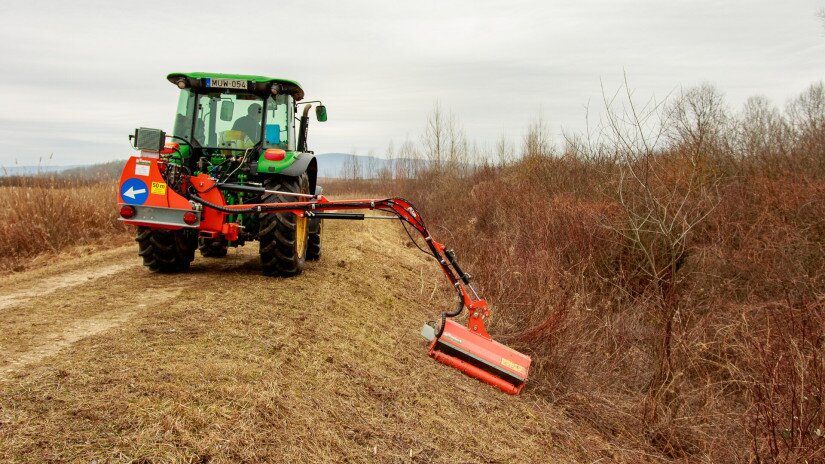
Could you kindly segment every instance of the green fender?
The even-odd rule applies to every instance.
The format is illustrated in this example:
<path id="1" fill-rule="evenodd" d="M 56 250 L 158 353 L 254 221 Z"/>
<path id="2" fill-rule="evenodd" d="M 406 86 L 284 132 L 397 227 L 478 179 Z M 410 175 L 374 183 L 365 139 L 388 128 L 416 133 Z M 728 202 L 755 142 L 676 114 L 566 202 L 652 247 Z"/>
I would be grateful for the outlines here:
<path id="1" fill-rule="evenodd" d="M 279 161 L 267 160 L 264 156 L 264 152 L 260 154 L 257 166 L 257 172 L 263 174 L 278 174 L 296 177 L 306 172 L 308 175 L 310 183 L 310 191 L 314 191 L 316 186 L 317 170 L 317 162 L 314 154 L 310 153 L 291 151 L 287 151 L 284 159 Z"/>

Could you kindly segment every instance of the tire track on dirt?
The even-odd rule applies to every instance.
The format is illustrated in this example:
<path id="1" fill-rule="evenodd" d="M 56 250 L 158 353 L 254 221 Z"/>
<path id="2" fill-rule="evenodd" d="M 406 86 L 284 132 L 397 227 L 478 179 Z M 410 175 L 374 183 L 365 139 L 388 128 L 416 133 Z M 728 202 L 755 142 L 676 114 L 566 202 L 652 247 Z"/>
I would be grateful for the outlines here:
<path id="1" fill-rule="evenodd" d="M 106 311 L 91 317 L 75 321 L 62 332 L 45 334 L 43 343 L 27 351 L 14 355 L 8 364 L 0 367 L 0 381 L 6 380 L 10 374 L 26 366 L 58 353 L 63 349 L 81 340 L 116 327 L 127 321 L 140 309 L 162 303 L 178 296 L 183 288 L 177 288 L 153 293 L 144 297 L 143 302 L 129 308 Z"/>
<path id="2" fill-rule="evenodd" d="M 131 319 L 143 309 L 159 306 L 179 296 L 184 290 L 210 282 L 212 274 L 248 268 L 252 263 L 248 257 L 237 254 L 217 262 L 203 261 L 192 267 L 194 272 L 175 276 L 175 285 L 157 288 L 158 275 L 142 268 L 136 256 L 117 256 L 116 262 L 102 263 L 101 267 L 66 270 L 64 274 L 39 280 L 34 276 L 25 279 L 24 285 L 32 281 L 28 289 L 2 293 L 19 289 L 21 284 L 0 289 L 0 311 L 21 312 L 38 319 L 37 323 L 28 326 L 17 324 L 14 318 L 0 322 L 0 329 L 12 335 L 0 343 L 0 381 L 8 380 L 13 373 L 63 350 L 79 341 L 122 325 Z M 59 290 L 64 292 L 58 300 L 49 300 L 48 295 Z M 116 275 L 130 273 L 130 279 L 119 279 Z M 107 288 L 103 294 L 94 287 Z M 144 288 L 137 295 L 134 288 Z"/>
<path id="3" fill-rule="evenodd" d="M 76 271 L 39 281 L 29 288 L 0 296 L 0 310 L 13 306 L 25 303 L 34 298 L 41 297 L 62 289 L 78 286 L 100 278 L 110 276 L 137 265 L 133 263 L 126 264 L 122 263 L 86 270 Z"/>

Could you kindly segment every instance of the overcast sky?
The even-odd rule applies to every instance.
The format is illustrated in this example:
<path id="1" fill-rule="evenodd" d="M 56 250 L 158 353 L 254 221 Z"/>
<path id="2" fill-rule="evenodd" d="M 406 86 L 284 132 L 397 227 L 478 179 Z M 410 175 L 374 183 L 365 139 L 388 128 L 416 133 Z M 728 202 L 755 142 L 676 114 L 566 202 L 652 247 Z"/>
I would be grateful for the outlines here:
<path id="1" fill-rule="evenodd" d="M 384 152 L 390 141 L 419 140 L 429 112 L 436 101 L 454 113 L 472 141 L 490 145 L 504 134 L 516 141 L 540 113 L 557 136 L 563 127 L 574 130 L 583 128 L 585 104 L 599 104 L 602 81 L 607 89 L 618 88 L 625 72 L 638 96 L 665 95 L 681 87 L 710 81 L 723 91 L 734 108 L 752 94 L 763 94 L 779 105 L 825 75 L 825 26 L 815 14 L 825 6 L 823 1 L 794 0 L 702 1 L 554 1 L 298 1 L 141 1 L 137 2 L 4 0 L 0 4 L 0 165 L 31 165 L 53 153 L 52 165 L 80 164 L 123 158 L 131 153 L 126 136 L 139 126 L 170 129 L 178 90 L 164 78 L 171 71 L 204 71 L 262 74 L 299 80 L 310 99 L 323 99 L 328 108 L 329 122 L 311 124 L 309 147 L 317 152 Z"/>

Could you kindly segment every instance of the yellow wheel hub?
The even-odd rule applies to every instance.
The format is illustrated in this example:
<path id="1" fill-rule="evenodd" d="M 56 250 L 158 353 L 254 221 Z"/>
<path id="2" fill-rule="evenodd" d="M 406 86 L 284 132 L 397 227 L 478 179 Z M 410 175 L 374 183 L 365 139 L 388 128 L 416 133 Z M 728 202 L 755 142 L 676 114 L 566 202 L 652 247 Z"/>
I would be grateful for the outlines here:
<path id="1" fill-rule="evenodd" d="M 298 257 L 304 257 L 306 252 L 308 235 L 308 225 L 309 219 L 306 217 L 296 217 L 296 251 Z M 301 189 L 303 194 L 308 192 L 303 191 L 307 189 Z"/>

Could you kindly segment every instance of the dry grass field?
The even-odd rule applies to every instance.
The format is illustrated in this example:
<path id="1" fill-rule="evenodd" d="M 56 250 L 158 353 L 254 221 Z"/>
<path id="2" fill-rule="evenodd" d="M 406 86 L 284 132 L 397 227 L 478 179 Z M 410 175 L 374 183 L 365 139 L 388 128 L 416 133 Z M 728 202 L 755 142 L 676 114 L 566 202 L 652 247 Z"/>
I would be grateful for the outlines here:
<path id="1" fill-rule="evenodd" d="M 0 178 L 0 273 L 22 270 L 47 263 L 62 254 L 74 255 L 87 254 L 127 241 L 131 231 L 117 222 L 116 199 L 117 190 L 116 179 L 84 180 L 56 177 L 31 177 Z"/>
<path id="2" fill-rule="evenodd" d="M 356 222 L 332 223 L 325 229 L 326 255 L 294 280 L 262 277 L 255 247 L 233 250 L 225 260 L 197 258 L 190 273 L 172 279 L 152 274 L 141 267 L 131 245 L 12 275 L 0 284 L 0 419 L 0 462 L 572 462 L 624 455 L 604 442 L 596 432 L 561 414 L 539 393 L 511 397 L 428 358 L 417 328 L 452 300 L 439 298 L 442 275 L 431 260 L 412 247 L 397 224 L 380 221 L 368 229 Z"/>
<path id="3" fill-rule="evenodd" d="M 256 245 L 233 251 L 225 261 L 197 258 L 192 272 L 172 278 L 150 274 L 139 266 L 134 245 L 109 249 L 129 239 L 114 219 L 114 184 L 101 183 L 5 185 L 0 205 L 0 253 L 3 275 L 0 298 L 0 461 L 280 462 L 823 462 L 825 453 L 825 86 L 815 83 L 781 110 L 759 97 L 734 112 L 712 86 L 689 89 L 668 102 L 636 104 L 629 95 L 606 98 L 607 115 L 594 134 L 569 134 L 564 148 L 553 147 L 544 123 L 536 122 L 517 145 L 506 140 L 480 160 L 454 120 L 434 111 L 422 144 L 405 143 L 396 155 L 408 161 L 367 175 L 355 165 L 348 180 L 326 182 L 326 191 L 338 196 L 357 191 L 408 198 L 424 213 L 435 237 L 453 248 L 495 310 L 490 330 L 496 338 L 534 357 L 531 379 L 521 397 L 509 397 L 428 359 L 416 329 L 445 305 L 438 269 L 413 247 L 395 223 L 329 223 L 324 258 L 296 280 L 268 279 L 258 275 Z"/>

